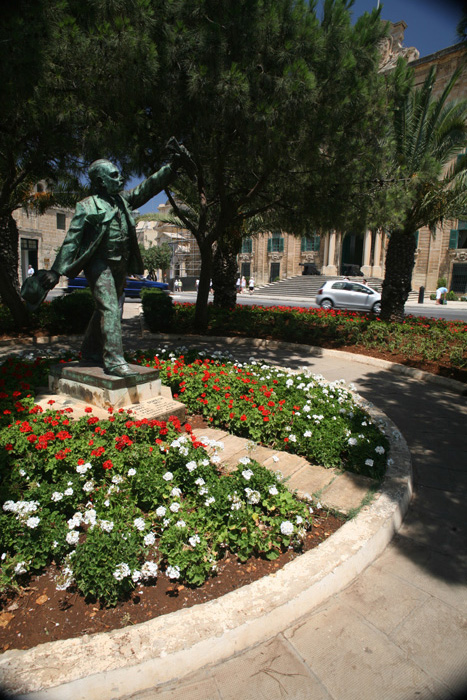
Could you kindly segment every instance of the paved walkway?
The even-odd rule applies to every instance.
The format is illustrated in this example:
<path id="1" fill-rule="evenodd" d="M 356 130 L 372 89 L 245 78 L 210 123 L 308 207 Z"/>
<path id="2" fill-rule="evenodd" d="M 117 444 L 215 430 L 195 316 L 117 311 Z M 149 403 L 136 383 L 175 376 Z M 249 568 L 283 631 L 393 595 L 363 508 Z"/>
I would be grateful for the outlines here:
<path id="1" fill-rule="evenodd" d="M 462 392 L 454 386 L 422 381 L 358 362 L 355 357 L 341 353 L 315 354 L 303 347 L 276 343 L 265 344 L 260 350 L 251 340 L 242 340 L 233 345 L 217 339 L 208 339 L 206 344 L 215 349 L 228 348 L 241 361 L 251 357 L 294 368 L 305 366 L 331 380 L 344 378 L 348 382 L 354 382 L 360 394 L 381 408 L 397 425 L 405 437 L 412 453 L 414 473 L 414 498 L 402 528 L 382 555 L 346 589 L 332 597 L 298 623 L 284 627 L 281 633 L 214 666 L 209 666 L 210 656 L 206 650 L 205 669 L 185 677 L 181 667 L 178 682 L 161 687 L 155 674 L 153 689 L 125 696 L 134 700 L 157 698 L 165 700 L 340 700 L 422 700 L 458 697 L 467 686 L 467 530 L 465 500 L 467 496 L 467 410 Z M 137 343 L 142 346 L 157 345 L 157 341 L 146 336 Z M 105 698 L 117 697 L 116 688 L 110 688 Z M 181 344 L 188 345 L 186 338 L 179 338 Z"/>

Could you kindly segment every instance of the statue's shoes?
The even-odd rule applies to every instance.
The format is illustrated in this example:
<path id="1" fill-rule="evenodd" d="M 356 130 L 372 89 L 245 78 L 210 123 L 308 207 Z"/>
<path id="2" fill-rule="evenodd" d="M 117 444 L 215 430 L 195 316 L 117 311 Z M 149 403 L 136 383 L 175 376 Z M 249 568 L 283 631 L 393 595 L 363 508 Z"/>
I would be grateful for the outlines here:
<path id="1" fill-rule="evenodd" d="M 139 376 L 139 372 L 132 369 L 130 367 L 128 364 L 119 365 L 105 369 L 106 374 L 123 378 Z"/>

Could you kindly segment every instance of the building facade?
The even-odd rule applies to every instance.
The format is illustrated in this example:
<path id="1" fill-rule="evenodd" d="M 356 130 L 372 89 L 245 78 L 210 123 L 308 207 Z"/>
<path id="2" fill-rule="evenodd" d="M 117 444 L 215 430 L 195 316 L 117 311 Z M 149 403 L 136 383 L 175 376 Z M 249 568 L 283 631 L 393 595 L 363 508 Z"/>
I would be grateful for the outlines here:
<path id="1" fill-rule="evenodd" d="M 259 234 L 245 241 L 239 257 L 239 271 L 246 276 L 253 276 L 257 284 L 263 284 L 314 270 L 324 275 L 354 274 L 358 271 L 366 277 L 383 278 L 388 235 L 383 231 L 334 231 L 298 238 L 285 232 L 264 234 Z M 446 277 L 448 288 L 460 293 L 467 292 L 467 211 L 464 220 L 445 221 L 438 227 L 434 236 L 427 227 L 417 232 L 416 260 L 412 280 L 412 288 L 417 289 L 422 286 L 428 291 L 435 291 L 439 277 Z M 403 47 L 404 32 L 407 26 L 403 21 L 390 26 L 390 36 L 381 43 L 381 72 L 393 70 L 399 56 L 403 56 L 414 69 L 416 87 L 421 85 L 432 67 L 436 68 L 436 81 L 433 93 L 434 97 L 439 97 L 455 70 L 459 68 L 462 74 L 451 92 L 452 99 L 467 98 L 467 75 L 466 48 L 460 43 L 422 58 L 414 47 Z"/>

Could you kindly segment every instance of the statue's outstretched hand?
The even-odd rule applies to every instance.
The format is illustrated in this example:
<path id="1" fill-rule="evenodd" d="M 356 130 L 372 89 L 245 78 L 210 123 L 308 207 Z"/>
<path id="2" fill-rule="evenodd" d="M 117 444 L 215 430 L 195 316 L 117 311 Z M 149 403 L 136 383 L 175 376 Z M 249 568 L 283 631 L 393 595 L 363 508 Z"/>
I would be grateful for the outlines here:
<path id="1" fill-rule="evenodd" d="M 179 144 L 175 137 L 171 137 L 165 146 L 169 154 L 171 166 L 176 170 L 183 169 L 191 180 L 194 181 L 196 177 L 197 169 L 196 165 L 191 155 L 184 145 Z"/>
<path id="2" fill-rule="evenodd" d="M 57 272 L 53 270 L 48 270 L 42 269 L 38 270 L 37 274 L 40 280 L 41 284 L 44 288 L 49 290 L 56 286 L 60 278 L 60 276 Z"/>

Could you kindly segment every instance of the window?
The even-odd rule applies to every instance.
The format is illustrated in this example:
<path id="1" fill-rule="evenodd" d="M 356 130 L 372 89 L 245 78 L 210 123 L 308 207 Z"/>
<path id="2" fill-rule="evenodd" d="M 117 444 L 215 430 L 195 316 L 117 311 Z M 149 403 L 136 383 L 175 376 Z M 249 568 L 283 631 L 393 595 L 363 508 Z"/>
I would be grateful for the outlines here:
<path id="1" fill-rule="evenodd" d="M 56 228 L 58 229 L 65 230 L 66 228 L 66 215 L 62 213 L 57 213 L 56 218 Z"/>
<path id="2" fill-rule="evenodd" d="M 301 252 L 306 252 L 319 251 L 320 245 L 320 236 L 316 234 L 310 234 L 312 235 L 303 236 L 301 240 Z"/>
<path id="3" fill-rule="evenodd" d="M 252 239 L 248 237 L 242 240 L 241 253 L 252 253 Z"/>
<path id="4" fill-rule="evenodd" d="M 271 238 L 268 241 L 267 253 L 278 252 L 284 252 L 284 238 L 278 233 L 273 233 Z"/>
<path id="5" fill-rule="evenodd" d="M 449 249 L 463 249 L 467 248 L 467 221 L 459 220 L 458 225 L 459 229 L 450 230 Z"/>

